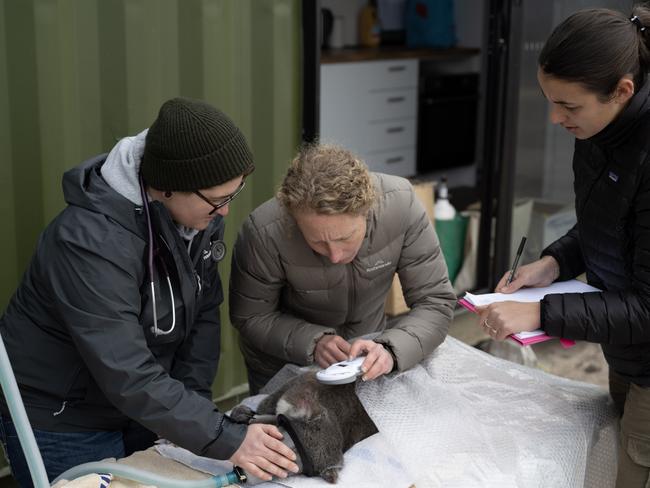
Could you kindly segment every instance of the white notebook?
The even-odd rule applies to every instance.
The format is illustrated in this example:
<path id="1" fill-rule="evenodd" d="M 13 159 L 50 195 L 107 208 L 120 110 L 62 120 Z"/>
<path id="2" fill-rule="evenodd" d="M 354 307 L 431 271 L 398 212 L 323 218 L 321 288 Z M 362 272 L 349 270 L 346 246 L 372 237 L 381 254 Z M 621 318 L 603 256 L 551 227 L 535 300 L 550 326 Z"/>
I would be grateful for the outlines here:
<path id="1" fill-rule="evenodd" d="M 547 287 L 535 288 L 523 288 L 513 293 L 508 294 L 502 293 L 492 293 L 477 295 L 467 292 L 464 297 L 460 301 L 462 305 L 463 300 L 472 306 L 482 306 L 497 302 L 507 301 L 528 302 L 539 302 L 548 294 L 580 293 L 593 292 L 598 292 L 602 291 L 577 279 L 560 282 L 556 282 Z M 539 329 L 530 332 L 526 331 L 511 335 L 516 341 L 525 345 L 541 341 L 548 337 L 543 330 Z"/>
<path id="2" fill-rule="evenodd" d="M 535 288 L 522 288 L 513 293 L 506 294 L 504 293 L 492 293 L 477 295 L 472 294 L 468 292 L 464 297 L 467 301 L 476 306 L 482 306 L 497 302 L 507 301 L 530 302 L 537 302 L 541 301 L 543 297 L 549 294 L 579 293 L 592 292 L 599 292 L 600 290 L 592 286 L 578 280 L 573 279 L 566 281 L 553 283 L 547 287 Z"/>

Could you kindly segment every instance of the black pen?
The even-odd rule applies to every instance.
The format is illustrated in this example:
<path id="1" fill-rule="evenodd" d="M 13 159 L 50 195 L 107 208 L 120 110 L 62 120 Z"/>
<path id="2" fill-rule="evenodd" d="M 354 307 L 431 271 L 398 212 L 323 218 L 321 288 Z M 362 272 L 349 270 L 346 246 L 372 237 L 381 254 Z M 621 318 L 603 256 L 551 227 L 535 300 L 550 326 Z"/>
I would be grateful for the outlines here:
<path id="1" fill-rule="evenodd" d="M 527 238 L 523 236 L 519 245 L 514 261 L 510 274 L 506 282 L 506 287 L 510 284 L 514 278 L 516 272 Z"/>

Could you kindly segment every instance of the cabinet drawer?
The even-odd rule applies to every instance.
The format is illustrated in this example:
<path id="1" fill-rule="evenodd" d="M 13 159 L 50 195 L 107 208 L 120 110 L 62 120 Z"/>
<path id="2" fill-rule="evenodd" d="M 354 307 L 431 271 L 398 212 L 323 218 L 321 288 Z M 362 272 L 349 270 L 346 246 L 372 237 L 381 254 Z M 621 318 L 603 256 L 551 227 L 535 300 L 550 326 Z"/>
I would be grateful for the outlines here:
<path id="1" fill-rule="evenodd" d="M 414 88 L 409 90 L 374 91 L 365 95 L 365 107 L 364 114 L 369 121 L 413 117 L 417 117 L 417 92 Z"/>
<path id="2" fill-rule="evenodd" d="M 399 176 L 408 177 L 412 176 L 416 174 L 416 169 L 415 146 L 408 148 L 402 148 L 378 152 L 369 153 L 362 156 L 371 171 L 385 173 Z"/>
<path id="3" fill-rule="evenodd" d="M 321 85 L 324 97 L 328 92 L 334 95 L 344 93 L 352 94 L 357 96 L 363 93 L 388 89 L 417 89 L 418 75 L 418 60 L 391 60 L 389 61 L 376 61 L 353 63 L 342 63 L 321 65 L 320 71 L 321 75 Z"/>
<path id="4" fill-rule="evenodd" d="M 418 60 L 389 60 L 368 62 L 327 64 L 321 66 L 320 140 L 324 143 L 333 143 L 343 146 L 363 158 L 372 170 L 403 176 L 416 175 L 416 157 Z"/>
<path id="5" fill-rule="evenodd" d="M 409 146 L 415 146 L 416 142 L 416 118 L 410 118 L 386 121 L 372 121 L 368 123 L 362 149 L 365 151 L 376 151 Z"/>
<path id="6" fill-rule="evenodd" d="M 416 119 L 412 118 L 384 121 L 370 121 L 363 123 L 354 122 L 341 118 L 340 123 L 331 127 L 327 132 L 323 131 L 320 138 L 322 142 L 338 144 L 358 154 L 367 153 L 371 151 L 379 151 L 394 148 L 412 146 L 416 145 Z"/>
<path id="7" fill-rule="evenodd" d="M 390 60 L 388 61 L 378 61 L 358 63 L 354 63 L 356 74 L 355 72 L 354 84 L 358 87 L 362 87 L 371 92 L 379 90 L 389 89 L 404 89 L 409 88 L 416 89 L 418 81 L 418 60 Z"/>

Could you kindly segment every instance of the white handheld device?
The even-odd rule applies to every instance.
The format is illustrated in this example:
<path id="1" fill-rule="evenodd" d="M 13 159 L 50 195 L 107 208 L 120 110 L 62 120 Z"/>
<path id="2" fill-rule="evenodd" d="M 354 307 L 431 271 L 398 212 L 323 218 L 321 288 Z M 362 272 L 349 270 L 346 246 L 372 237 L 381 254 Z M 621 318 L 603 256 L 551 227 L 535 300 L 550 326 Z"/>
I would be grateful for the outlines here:
<path id="1" fill-rule="evenodd" d="M 316 377 L 319 382 L 330 385 L 340 385 L 354 382 L 358 376 L 362 375 L 361 366 L 366 356 L 361 356 L 354 359 L 340 362 L 332 364 L 327 368 L 316 373 Z"/>

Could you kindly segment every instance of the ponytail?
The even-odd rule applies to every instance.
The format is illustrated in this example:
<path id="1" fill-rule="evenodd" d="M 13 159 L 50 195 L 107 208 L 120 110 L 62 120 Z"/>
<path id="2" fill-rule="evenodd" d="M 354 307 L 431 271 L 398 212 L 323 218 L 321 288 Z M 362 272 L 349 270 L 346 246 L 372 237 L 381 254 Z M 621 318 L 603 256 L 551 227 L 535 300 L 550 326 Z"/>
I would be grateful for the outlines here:
<path id="1" fill-rule="evenodd" d="M 613 10 L 599 8 L 582 10 L 573 14 L 556 27 L 546 42 L 537 61 L 543 73 L 568 81 L 580 83 L 596 94 L 604 101 L 611 98 L 621 78 L 627 75 L 632 75 L 636 92 L 645 82 L 650 66 L 650 9 L 640 5 L 636 5 L 629 16 Z"/>
<path id="2" fill-rule="evenodd" d="M 638 37 L 638 52 L 640 68 L 640 72 L 643 76 L 645 78 L 650 70 L 650 9 L 645 6 L 637 5 L 632 10 L 630 21 L 636 25 Z"/>

